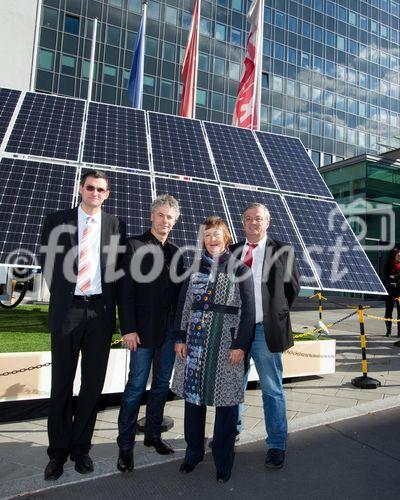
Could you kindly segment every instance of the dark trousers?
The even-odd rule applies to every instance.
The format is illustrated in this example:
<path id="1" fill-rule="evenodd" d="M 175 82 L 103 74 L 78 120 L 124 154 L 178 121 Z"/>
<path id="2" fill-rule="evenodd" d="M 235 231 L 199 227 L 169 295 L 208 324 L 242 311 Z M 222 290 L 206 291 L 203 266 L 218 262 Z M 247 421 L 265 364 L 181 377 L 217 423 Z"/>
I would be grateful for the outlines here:
<path id="1" fill-rule="evenodd" d="M 400 304 L 398 300 L 396 300 L 396 297 L 391 296 L 387 296 L 386 299 L 386 303 L 385 318 L 392 318 L 392 315 L 394 307 L 396 306 L 397 310 L 397 319 L 400 319 Z M 392 333 L 391 332 L 392 326 L 392 322 L 388 321 L 386 321 L 386 329 L 388 334 Z M 399 337 L 400 335 L 400 322 L 398 322 L 397 325 L 397 330 Z"/>
<path id="2" fill-rule="evenodd" d="M 158 348 L 146 348 L 140 347 L 135 351 L 131 351 L 130 368 L 128 379 L 122 399 L 118 420 L 118 428 L 119 432 L 117 442 L 120 449 L 125 450 L 131 450 L 135 441 L 136 425 L 142 397 L 145 392 L 150 370 L 153 364 L 152 382 L 148 397 L 146 409 L 145 439 L 159 438 L 161 434 L 161 428 L 165 404 L 168 396 L 169 384 L 175 359 L 174 342 L 172 335 L 172 318 L 171 316 L 164 341 Z"/>
<path id="3" fill-rule="evenodd" d="M 59 331 L 52 332 L 51 337 L 52 365 L 52 379 L 50 408 L 48 420 L 48 426 L 49 446 L 47 451 L 50 458 L 57 458 L 65 461 L 70 453 L 74 455 L 84 454 L 88 452 L 91 446 L 91 441 L 97 414 L 97 403 L 103 387 L 106 372 L 112 333 L 107 325 L 101 299 L 86 302 L 74 300 Z M 73 417 L 73 384 L 80 351 L 82 355 L 81 362 L 81 386 Z"/>
<path id="4" fill-rule="evenodd" d="M 224 475 L 230 471 L 233 463 L 237 421 L 238 417 L 238 405 L 225 407 L 216 407 L 215 421 L 214 426 L 212 451 L 217 473 Z M 185 438 L 187 445 L 185 457 L 185 462 L 195 466 L 203 459 L 204 453 L 205 425 L 207 407 L 204 405 L 195 405 L 185 401 L 184 428 Z"/>

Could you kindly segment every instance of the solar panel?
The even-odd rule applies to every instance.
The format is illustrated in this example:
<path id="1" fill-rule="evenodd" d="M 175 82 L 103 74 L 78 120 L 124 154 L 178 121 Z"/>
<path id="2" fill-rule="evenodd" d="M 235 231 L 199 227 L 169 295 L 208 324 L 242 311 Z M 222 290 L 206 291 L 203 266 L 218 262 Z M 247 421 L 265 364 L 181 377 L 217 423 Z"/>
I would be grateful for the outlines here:
<path id="1" fill-rule="evenodd" d="M 301 141 L 297 138 L 258 132 L 256 134 L 281 190 L 299 193 L 311 194 L 321 196 L 333 198 L 323 179 L 308 155 Z"/>
<path id="2" fill-rule="evenodd" d="M 83 158 L 83 162 L 117 166 L 132 169 L 149 170 L 145 121 L 145 112 L 140 110 L 96 103 L 91 102 L 89 106 Z"/>
<path id="3" fill-rule="evenodd" d="M 35 265 L 34 254 L 38 257 L 38 253 L 41 230 L 45 216 L 52 212 L 71 208 L 73 199 L 76 167 L 4 158 L 1 160 L 0 177 L 0 263 L 8 262 L 29 265 Z M 13 253 L 14 259 L 8 260 Z"/>
<path id="4" fill-rule="evenodd" d="M 27 93 L 24 100 L 6 148 L 8 152 L 71 160 L 78 160 L 78 155 L 85 102 L 81 100 L 71 99 L 36 93 Z"/>
<path id="5" fill-rule="evenodd" d="M 226 222 L 226 215 L 218 187 L 214 185 L 183 181 L 173 179 L 155 178 L 157 195 L 167 193 L 173 196 L 179 201 L 181 209 L 181 215 L 171 233 L 171 239 L 180 247 L 187 245 L 196 245 L 198 233 L 201 224 L 207 216 L 216 215 L 222 217 Z"/>
<path id="6" fill-rule="evenodd" d="M 379 279 L 372 265 L 362 249 L 344 216 L 339 209 L 337 203 L 333 202 L 289 196 L 284 196 L 287 202 L 303 240 L 319 273 L 323 289 L 328 290 L 343 290 L 370 293 L 385 293 L 385 289 Z"/>
<path id="7" fill-rule="evenodd" d="M 242 217 L 243 212 L 250 203 L 258 202 L 263 204 L 270 210 L 271 220 L 268 235 L 273 238 L 286 243 L 290 243 L 294 247 L 301 277 L 301 285 L 307 287 L 313 288 L 319 286 L 309 263 L 304 254 L 303 248 L 290 219 L 280 195 L 272 193 L 224 187 L 223 189 L 232 221 L 238 241 L 245 240 L 245 233 L 243 229 Z"/>
<path id="8" fill-rule="evenodd" d="M 108 170 L 104 170 L 110 180 L 110 195 L 103 205 L 104 210 L 110 214 L 119 216 L 127 225 L 127 235 L 131 236 L 143 233 L 150 225 L 150 206 L 152 199 L 150 177 Z"/>
<path id="9" fill-rule="evenodd" d="M 204 122 L 205 127 L 213 154 L 219 175 L 221 181 L 259 186 L 275 189 L 277 188 L 269 172 L 262 155 L 251 131 L 250 130 L 207 122 Z"/>
<path id="10" fill-rule="evenodd" d="M 199 121 L 187 119 L 180 117 L 149 112 L 149 117 L 154 167 L 155 172 L 168 173 L 192 177 L 196 177 L 215 180 L 215 177 L 203 133 Z"/>
<path id="11" fill-rule="evenodd" d="M 0 88 L 0 147 L 3 140 L 10 121 L 21 93 L 20 91 L 2 88 Z"/>

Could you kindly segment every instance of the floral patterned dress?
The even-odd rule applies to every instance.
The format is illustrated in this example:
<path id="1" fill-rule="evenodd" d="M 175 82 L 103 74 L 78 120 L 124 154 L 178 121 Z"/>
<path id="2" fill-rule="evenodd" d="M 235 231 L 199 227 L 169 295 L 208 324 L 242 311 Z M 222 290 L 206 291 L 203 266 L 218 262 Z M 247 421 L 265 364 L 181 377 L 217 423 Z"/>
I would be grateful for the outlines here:
<path id="1" fill-rule="evenodd" d="M 243 401 L 244 395 L 243 388 L 244 362 L 234 366 L 230 360 L 230 349 L 242 349 L 247 352 L 253 338 L 255 315 L 254 290 L 251 270 L 227 252 L 214 261 L 206 255 L 202 257 L 199 269 L 190 276 L 182 288 L 179 300 L 176 321 L 176 342 L 186 342 L 187 352 L 184 362 L 176 358 L 172 387 L 173 391 L 190 403 L 198 405 L 225 406 L 233 406 Z"/>

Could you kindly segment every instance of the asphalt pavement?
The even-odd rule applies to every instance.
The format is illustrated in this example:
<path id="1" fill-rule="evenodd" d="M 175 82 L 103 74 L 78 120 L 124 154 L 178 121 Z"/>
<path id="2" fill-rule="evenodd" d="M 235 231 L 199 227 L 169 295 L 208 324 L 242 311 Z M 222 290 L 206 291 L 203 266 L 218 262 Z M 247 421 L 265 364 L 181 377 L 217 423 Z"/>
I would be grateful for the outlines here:
<path id="1" fill-rule="evenodd" d="M 164 464 L 142 467 L 130 473 L 117 473 L 93 480 L 48 489 L 34 494 L 22 495 L 25 499 L 97 499 L 115 499 L 138 498 L 142 500 L 211 499 L 288 499 L 333 499 L 394 500 L 400 498 L 400 408 L 395 408 L 290 434 L 286 463 L 283 469 L 270 471 L 264 467 L 265 445 L 263 441 L 238 446 L 231 480 L 225 484 L 217 483 L 211 453 L 207 454 L 204 461 L 190 474 L 185 475 L 178 472 L 180 460 L 175 460 Z"/>

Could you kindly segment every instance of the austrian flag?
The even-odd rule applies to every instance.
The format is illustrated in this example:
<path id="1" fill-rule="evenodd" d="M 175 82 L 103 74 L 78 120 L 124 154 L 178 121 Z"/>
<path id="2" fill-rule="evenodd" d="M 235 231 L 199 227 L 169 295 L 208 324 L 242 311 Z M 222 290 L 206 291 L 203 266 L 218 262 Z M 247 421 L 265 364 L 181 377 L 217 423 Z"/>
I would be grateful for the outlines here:
<path id="1" fill-rule="evenodd" d="M 244 69 L 239 86 L 237 98 L 233 114 L 232 125 L 244 128 L 259 130 L 260 126 L 261 86 L 262 53 L 263 45 L 263 16 L 264 4 L 263 0 L 254 0 L 248 14 L 247 19 L 250 24 L 250 31 L 247 42 L 247 46 L 244 63 Z"/>

